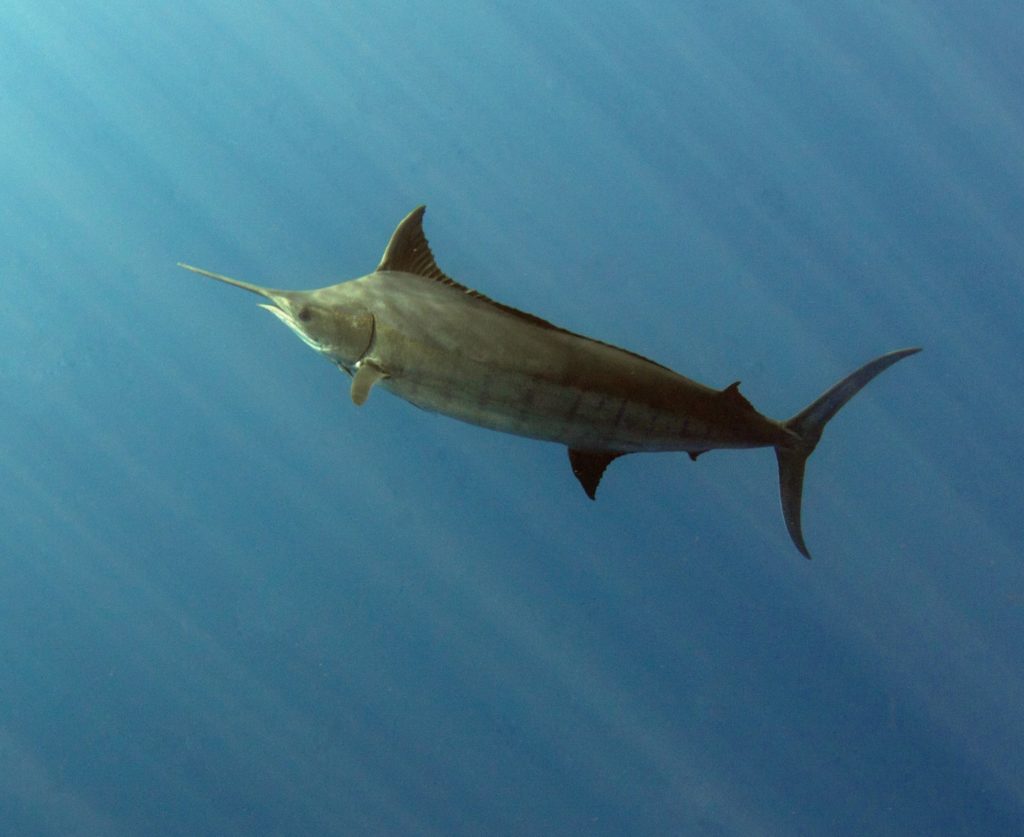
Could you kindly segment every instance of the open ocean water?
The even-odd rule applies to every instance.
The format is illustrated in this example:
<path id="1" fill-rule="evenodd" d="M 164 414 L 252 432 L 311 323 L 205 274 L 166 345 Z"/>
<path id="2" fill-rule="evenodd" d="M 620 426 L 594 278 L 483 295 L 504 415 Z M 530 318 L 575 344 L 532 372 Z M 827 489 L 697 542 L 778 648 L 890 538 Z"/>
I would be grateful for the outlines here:
<path id="1" fill-rule="evenodd" d="M 1024 820 L 1024 316 L 1024 16 L 1015 2 L 535 2 L 9 2 L 0 12 L 0 827 L 8 835 L 593 834 L 1020 834 Z M 782 526 L 771 450 L 629 457 L 611 465 L 595 504 L 583 496 L 559 447 L 481 430 L 421 412 L 380 390 L 355 409 L 346 378 L 254 305 L 256 298 L 175 268 L 179 260 L 273 287 L 315 288 L 372 271 L 397 221 L 421 202 L 437 263 L 456 280 L 566 327 L 632 349 L 717 388 L 737 380 L 761 412 L 786 418 L 871 356 L 913 344 L 926 349 L 876 380 L 835 419 L 809 465 L 804 514 L 813 562 L 799 557 Z"/>

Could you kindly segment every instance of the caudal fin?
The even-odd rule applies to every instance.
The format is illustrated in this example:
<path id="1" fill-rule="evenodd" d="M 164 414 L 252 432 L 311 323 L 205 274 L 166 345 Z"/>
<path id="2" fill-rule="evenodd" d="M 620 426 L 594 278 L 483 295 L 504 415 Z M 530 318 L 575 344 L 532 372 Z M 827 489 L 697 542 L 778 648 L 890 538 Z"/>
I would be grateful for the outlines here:
<path id="1" fill-rule="evenodd" d="M 811 557 L 803 538 L 801 527 L 801 503 L 806 461 L 814 450 L 828 421 L 855 395 L 879 374 L 900 360 L 918 352 L 921 348 L 909 348 L 888 353 L 869 362 L 837 383 L 806 408 L 783 425 L 795 435 L 794 443 L 776 448 L 783 515 L 789 533 L 798 550 L 807 558 Z"/>

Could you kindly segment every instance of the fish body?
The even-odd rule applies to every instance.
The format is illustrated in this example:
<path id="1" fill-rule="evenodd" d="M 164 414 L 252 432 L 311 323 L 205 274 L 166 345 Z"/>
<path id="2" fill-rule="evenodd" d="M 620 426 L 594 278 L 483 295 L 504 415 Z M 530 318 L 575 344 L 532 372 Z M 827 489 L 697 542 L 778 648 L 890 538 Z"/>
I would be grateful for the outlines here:
<path id="1" fill-rule="evenodd" d="M 309 345 L 352 376 L 351 395 L 355 404 L 362 404 L 376 385 L 419 407 L 490 429 L 566 445 L 574 474 L 592 500 L 607 464 L 628 453 L 682 451 L 694 458 L 709 449 L 773 447 L 778 455 L 783 510 L 789 533 L 800 552 L 810 558 L 801 532 L 800 513 L 804 465 L 830 417 L 879 372 L 919 349 L 905 349 L 878 357 L 840 382 L 805 410 L 788 421 L 776 421 L 759 413 L 733 384 L 718 391 L 633 352 L 562 329 L 542 319 L 494 301 L 450 279 L 438 267 L 421 228 L 425 207 L 418 207 L 398 225 L 377 268 L 366 276 L 311 291 L 290 291 L 265 288 L 183 264 L 185 268 L 263 296 L 271 304 L 263 304 Z"/>
<path id="2" fill-rule="evenodd" d="M 596 451 L 702 451 L 710 447 L 749 447 L 783 442 L 788 433 L 782 427 L 757 413 L 734 388 L 723 392 L 705 386 L 631 352 L 560 329 L 538 319 L 510 311 L 454 286 L 404 272 L 380 271 L 336 287 L 329 304 L 360 307 L 374 316 L 374 342 L 362 359 L 386 372 L 379 385 L 421 408 L 503 432 L 564 444 L 568 447 Z"/>

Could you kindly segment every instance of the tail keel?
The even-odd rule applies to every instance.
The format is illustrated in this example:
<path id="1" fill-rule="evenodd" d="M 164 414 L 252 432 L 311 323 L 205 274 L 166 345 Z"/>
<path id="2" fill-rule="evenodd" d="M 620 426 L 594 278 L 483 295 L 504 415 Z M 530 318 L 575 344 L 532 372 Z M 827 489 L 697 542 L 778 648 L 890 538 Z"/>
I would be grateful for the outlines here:
<path id="1" fill-rule="evenodd" d="M 801 503 L 806 461 L 814 450 L 828 421 L 855 395 L 880 373 L 904 358 L 919 352 L 920 348 L 909 348 L 888 353 L 869 362 L 833 386 L 809 406 L 784 424 L 796 437 L 791 445 L 776 447 L 782 508 L 787 529 L 798 550 L 807 558 L 811 557 L 804 541 L 801 526 Z"/>

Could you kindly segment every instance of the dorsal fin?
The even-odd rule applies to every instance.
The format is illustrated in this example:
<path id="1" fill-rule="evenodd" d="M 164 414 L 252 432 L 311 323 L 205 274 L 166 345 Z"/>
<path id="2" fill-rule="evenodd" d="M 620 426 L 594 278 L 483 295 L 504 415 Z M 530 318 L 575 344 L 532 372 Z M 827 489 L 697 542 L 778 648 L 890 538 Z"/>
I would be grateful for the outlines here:
<path id="1" fill-rule="evenodd" d="M 408 214 L 398 225 L 375 271 L 402 272 L 420 276 L 440 282 L 497 308 L 541 327 L 561 331 L 566 331 L 543 319 L 498 302 L 454 280 L 443 272 L 437 265 L 422 228 L 422 222 L 426 207 L 421 205 Z"/>
<path id="2" fill-rule="evenodd" d="M 423 217 L 426 209 L 424 204 L 409 213 L 397 226 L 387 246 L 375 272 L 402 272 L 437 281 L 536 326 L 560 332 L 615 349 L 658 367 L 667 368 L 639 354 L 586 337 L 555 325 L 544 319 L 496 301 L 485 295 L 450 278 L 437 265 L 422 228 Z"/>
<path id="3" fill-rule="evenodd" d="M 391 271 L 408 273 L 449 283 L 453 282 L 437 265 L 422 228 L 422 221 L 426 207 L 421 205 L 408 214 L 397 226 L 375 271 Z"/>

